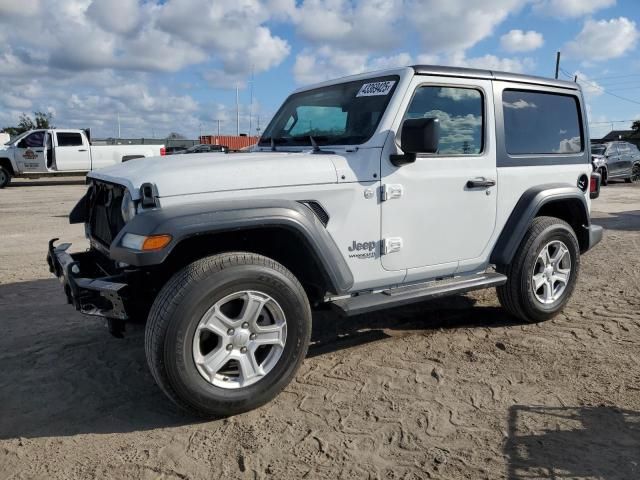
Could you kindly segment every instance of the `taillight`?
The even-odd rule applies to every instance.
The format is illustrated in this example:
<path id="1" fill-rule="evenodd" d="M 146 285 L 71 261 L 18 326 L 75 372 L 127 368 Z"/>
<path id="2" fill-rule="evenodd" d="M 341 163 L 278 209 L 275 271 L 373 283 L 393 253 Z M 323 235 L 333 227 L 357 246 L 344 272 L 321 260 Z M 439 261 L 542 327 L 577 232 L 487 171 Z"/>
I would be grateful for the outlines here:
<path id="1" fill-rule="evenodd" d="M 165 156 L 166 155 L 166 151 L 165 147 L 161 147 L 160 150 L 160 154 L 161 156 Z"/>
<path id="2" fill-rule="evenodd" d="M 599 173 L 593 172 L 590 177 L 589 187 L 590 197 L 592 199 L 598 198 L 600 190 L 601 176 Z"/>

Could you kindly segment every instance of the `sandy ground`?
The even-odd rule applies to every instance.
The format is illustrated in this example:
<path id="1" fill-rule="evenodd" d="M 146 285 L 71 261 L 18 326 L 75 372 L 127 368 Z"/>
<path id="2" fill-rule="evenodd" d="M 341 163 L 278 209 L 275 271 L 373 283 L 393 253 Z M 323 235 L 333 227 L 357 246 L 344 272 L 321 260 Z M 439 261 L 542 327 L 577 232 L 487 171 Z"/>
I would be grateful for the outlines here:
<path id="1" fill-rule="evenodd" d="M 179 413 L 155 386 L 145 364 L 142 328 L 129 330 L 124 341 L 110 337 L 99 320 L 86 319 L 65 304 L 58 282 L 49 275 L 44 262 L 46 241 L 54 235 L 83 247 L 82 227 L 68 225 L 66 216 L 83 191 L 83 184 L 73 180 L 62 182 L 20 182 L 0 193 L 0 479 L 98 478 L 189 479 L 239 478 L 520 479 L 640 479 L 640 187 L 616 183 L 606 188 L 594 205 L 594 220 L 606 228 L 604 241 L 584 258 L 578 287 L 566 311 L 551 322 L 526 326 L 509 319 L 499 308 L 493 290 L 344 321 L 327 313 L 315 316 L 313 346 L 295 381 L 271 404 L 242 416 L 204 423 Z"/>

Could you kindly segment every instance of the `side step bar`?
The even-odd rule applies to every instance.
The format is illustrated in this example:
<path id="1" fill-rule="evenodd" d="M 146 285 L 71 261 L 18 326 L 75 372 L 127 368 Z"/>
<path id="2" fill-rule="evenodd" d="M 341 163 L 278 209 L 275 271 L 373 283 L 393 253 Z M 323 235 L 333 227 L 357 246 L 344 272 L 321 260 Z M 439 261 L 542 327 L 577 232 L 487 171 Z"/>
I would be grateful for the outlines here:
<path id="1" fill-rule="evenodd" d="M 383 291 L 379 293 L 363 294 L 347 298 L 335 300 L 330 304 L 347 316 L 352 316 L 378 310 L 406 305 L 446 296 L 463 293 L 486 288 L 501 286 L 507 281 L 507 277 L 499 273 L 484 273 L 445 281 L 433 282 L 395 288 Z"/>

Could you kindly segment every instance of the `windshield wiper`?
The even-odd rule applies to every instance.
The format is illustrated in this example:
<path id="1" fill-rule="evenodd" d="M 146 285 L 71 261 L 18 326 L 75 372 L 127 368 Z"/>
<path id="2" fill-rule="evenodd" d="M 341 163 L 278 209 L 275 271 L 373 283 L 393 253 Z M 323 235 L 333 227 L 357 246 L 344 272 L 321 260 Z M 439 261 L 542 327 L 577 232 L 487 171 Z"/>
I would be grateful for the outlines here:
<path id="1" fill-rule="evenodd" d="M 264 143 L 269 143 L 270 146 L 272 151 L 276 151 L 276 147 L 275 149 L 276 144 L 283 144 L 287 143 L 287 139 L 280 137 L 264 137 L 259 140 L 259 145 L 264 145 Z"/>

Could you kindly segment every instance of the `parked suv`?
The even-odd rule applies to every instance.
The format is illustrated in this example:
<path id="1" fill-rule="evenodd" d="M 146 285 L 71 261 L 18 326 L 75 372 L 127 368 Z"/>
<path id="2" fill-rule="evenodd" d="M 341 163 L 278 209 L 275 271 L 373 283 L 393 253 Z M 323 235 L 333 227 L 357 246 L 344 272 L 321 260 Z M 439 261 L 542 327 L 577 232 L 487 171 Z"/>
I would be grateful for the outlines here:
<path id="1" fill-rule="evenodd" d="M 622 141 L 615 141 L 602 144 L 591 144 L 592 161 L 594 169 L 602 176 L 602 185 L 607 185 L 610 179 L 623 179 L 628 183 L 640 182 L 640 152 L 636 145 Z"/>
<path id="2" fill-rule="evenodd" d="M 506 311 L 525 322 L 547 321 L 563 309 L 576 284 L 582 255 L 601 239 L 602 229 L 590 222 L 590 200 L 599 194 L 599 174 L 592 172 L 583 98 L 577 83 L 482 70 L 415 66 L 343 78 L 296 91 L 282 104 L 253 152 L 237 154 L 231 163 L 224 154 L 194 155 L 180 163 L 179 171 L 172 159 L 152 159 L 90 173 L 88 191 L 69 215 L 71 223 L 84 223 L 91 248 L 87 252 L 68 254 L 69 245 L 49 244 L 49 269 L 61 279 L 69 301 L 82 312 L 107 318 L 112 334 L 121 335 L 126 321 L 147 317 L 145 346 L 149 367 L 159 386 L 173 402 L 200 415 L 229 415 L 255 408 L 273 398 L 290 382 L 307 353 L 314 309 L 332 307 L 346 317 L 494 286 Z"/>

